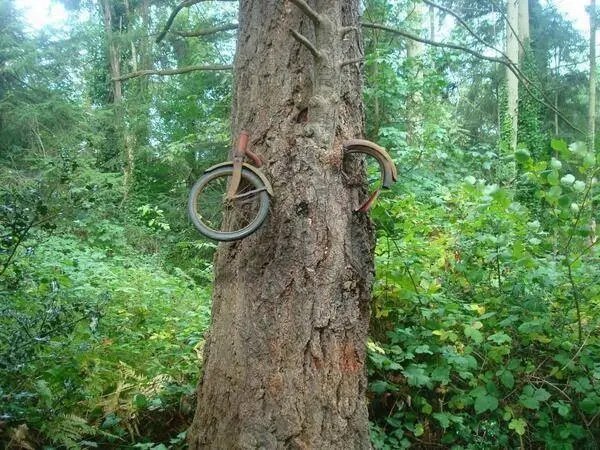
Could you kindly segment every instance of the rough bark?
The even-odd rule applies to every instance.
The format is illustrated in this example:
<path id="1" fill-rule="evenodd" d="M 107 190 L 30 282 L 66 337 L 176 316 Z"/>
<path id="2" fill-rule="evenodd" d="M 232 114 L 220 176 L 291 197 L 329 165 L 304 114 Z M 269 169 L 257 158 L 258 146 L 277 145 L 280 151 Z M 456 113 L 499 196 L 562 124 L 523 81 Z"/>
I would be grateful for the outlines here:
<path id="1" fill-rule="evenodd" d="M 190 449 L 278 449 L 370 449 L 366 400 L 365 354 L 373 267 L 373 242 L 370 221 L 366 215 L 352 212 L 360 184 L 341 175 L 341 141 L 362 135 L 361 81 L 358 66 L 342 62 L 361 56 L 357 0 L 316 0 L 312 17 L 302 1 L 242 0 L 240 4 L 238 45 L 235 62 L 235 88 L 232 118 L 234 137 L 244 128 L 251 132 L 251 147 L 267 161 L 264 170 L 274 185 L 275 194 L 267 223 L 245 240 L 220 244 L 215 261 L 215 279 L 211 330 L 206 339 L 202 378 L 198 388 L 198 408 L 188 435 Z M 302 34 L 312 43 L 313 49 L 291 34 L 290 29 Z M 357 26 L 355 31 L 341 29 L 346 25 Z"/>
<path id="2" fill-rule="evenodd" d="M 507 113 L 510 120 L 510 151 L 516 151 L 518 127 L 518 91 L 519 81 L 515 74 L 507 68 L 506 70 L 507 88 Z M 518 29 L 519 25 L 518 14 L 519 9 L 518 4 L 518 0 L 507 0 L 507 19 L 506 44 L 506 53 L 508 57 L 513 63 L 518 64 L 519 60 L 519 48 Z"/>

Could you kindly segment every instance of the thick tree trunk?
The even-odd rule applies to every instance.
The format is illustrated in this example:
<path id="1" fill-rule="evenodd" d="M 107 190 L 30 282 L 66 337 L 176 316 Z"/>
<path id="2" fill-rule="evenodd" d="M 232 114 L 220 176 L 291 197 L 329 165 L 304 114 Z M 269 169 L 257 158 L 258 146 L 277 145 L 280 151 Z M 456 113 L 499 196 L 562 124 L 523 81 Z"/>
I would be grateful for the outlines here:
<path id="1" fill-rule="evenodd" d="M 315 9 L 321 20 L 316 24 L 292 2 L 242 0 L 240 4 L 238 45 L 235 63 L 235 89 L 233 113 L 233 135 L 246 128 L 251 134 L 250 146 L 266 160 L 265 170 L 276 191 L 267 223 L 255 233 L 241 242 L 220 244 L 216 257 L 212 326 L 206 341 L 202 379 L 198 388 L 198 408 L 188 435 L 190 449 L 269 449 L 286 448 L 309 449 L 370 449 L 366 397 L 365 356 L 373 266 L 373 242 L 370 221 L 364 214 L 352 212 L 359 186 L 349 184 L 341 172 L 341 141 L 362 135 L 361 80 L 356 64 L 341 65 L 342 61 L 362 56 L 358 29 L 343 35 L 341 25 L 358 26 L 358 0 L 317 0 Z M 315 57 L 289 31 L 296 30 L 313 42 L 319 56 Z"/>

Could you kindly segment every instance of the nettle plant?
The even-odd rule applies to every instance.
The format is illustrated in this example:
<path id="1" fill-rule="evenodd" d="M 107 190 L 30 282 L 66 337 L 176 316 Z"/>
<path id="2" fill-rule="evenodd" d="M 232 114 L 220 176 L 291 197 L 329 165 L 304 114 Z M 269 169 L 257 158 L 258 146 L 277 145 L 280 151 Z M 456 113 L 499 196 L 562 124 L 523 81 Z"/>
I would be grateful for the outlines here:
<path id="1" fill-rule="evenodd" d="M 597 448 L 600 438 L 600 347 L 596 309 L 600 301 L 600 256 L 595 231 L 600 195 L 597 160 L 581 143 L 551 142 L 555 155 L 547 161 L 534 161 L 526 150 L 516 152 L 520 180 L 525 180 L 536 202 L 535 208 L 516 202 L 514 188 L 490 184 L 471 175 L 452 187 L 435 186 L 426 193 L 408 193 L 396 199 L 383 198 L 373 216 L 380 226 L 374 312 L 369 350 L 372 437 L 375 448 L 407 448 L 414 444 L 441 443 L 451 448 L 502 448 L 543 446 L 554 449 Z"/>

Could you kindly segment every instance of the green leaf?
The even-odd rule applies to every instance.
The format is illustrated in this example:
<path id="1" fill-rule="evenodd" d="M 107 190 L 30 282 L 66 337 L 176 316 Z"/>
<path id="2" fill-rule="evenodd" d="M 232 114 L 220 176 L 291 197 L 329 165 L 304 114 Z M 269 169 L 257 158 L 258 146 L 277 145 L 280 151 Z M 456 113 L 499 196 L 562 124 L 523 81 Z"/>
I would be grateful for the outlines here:
<path id="1" fill-rule="evenodd" d="M 510 343 L 512 342 L 512 338 L 504 332 L 501 331 L 491 335 L 486 339 L 500 345 L 506 343 Z"/>
<path id="2" fill-rule="evenodd" d="M 471 325 L 467 325 L 465 326 L 464 327 L 464 332 L 465 336 L 471 339 L 476 343 L 479 344 L 483 342 L 483 335 L 478 329 Z"/>
<path id="3" fill-rule="evenodd" d="M 501 384 L 507 388 L 512 389 L 514 386 L 515 381 L 512 372 L 509 370 L 504 370 L 500 373 L 499 377 Z"/>
<path id="4" fill-rule="evenodd" d="M 568 149 L 567 144 L 564 140 L 560 139 L 552 139 L 551 142 L 551 148 L 556 151 L 559 152 L 566 152 Z"/>
<path id="5" fill-rule="evenodd" d="M 535 389 L 532 385 L 526 385 L 523 390 L 523 392 L 519 398 L 520 403 L 527 408 L 532 409 L 539 409 L 540 403 L 548 400 L 550 396 L 549 392 L 542 388 Z"/>
<path id="6" fill-rule="evenodd" d="M 416 347 L 413 351 L 416 354 L 428 354 L 432 355 L 433 353 L 430 349 L 429 345 L 423 344 L 425 345 L 420 345 Z"/>
<path id="7" fill-rule="evenodd" d="M 483 394 L 478 396 L 475 400 L 474 408 L 476 413 L 480 414 L 486 411 L 492 411 L 498 408 L 498 399 L 488 394 Z"/>
<path id="8" fill-rule="evenodd" d="M 439 382 L 443 385 L 445 385 L 449 383 L 450 379 L 450 370 L 448 367 L 444 366 L 437 366 L 433 371 L 431 374 L 431 380 Z"/>
<path id="9" fill-rule="evenodd" d="M 427 374 L 425 370 L 425 365 L 419 364 L 410 364 L 402 373 L 406 376 L 408 384 L 411 386 L 421 387 L 430 384 L 430 378 Z"/>
<path id="10" fill-rule="evenodd" d="M 439 422 L 441 427 L 444 429 L 448 428 L 450 424 L 450 418 L 451 414 L 450 413 L 442 412 L 437 412 L 439 413 L 434 413 L 432 416 Z"/>
<path id="11" fill-rule="evenodd" d="M 525 420 L 521 418 L 517 418 L 519 419 L 512 419 L 509 423 L 509 429 L 514 430 L 518 435 L 523 436 L 525 433 L 525 429 L 527 424 Z"/>
<path id="12" fill-rule="evenodd" d="M 547 181 L 550 185 L 555 186 L 559 184 L 559 174 L 557 170 L 553 170 L 547 177 Z"/>
<path id="13" fill-rule="evenodd" d="M 414 435 L 417 437 L 422 436 L 424 433 L 424 428 L 422 424 L 420 423 L 419 423 L 415 425 L 414 430 Z"/>
<path id="14" fill-rule="evenodd" d="M 520 148 L 515 151 L 515 159 L 519 162 L 523 163 L 528 161 L 529 160 L 531 156 L 530 152 L 526 149 Z"/>
<path id="15" fill-rule="evenodd" d="M 558 414 L 563 417 L 567 417 L 570 413 L 571 409 L 570 405 L 561 400 L 562 401 L 553 402 L 552 405 L 553 408 L 557 409 Z"/>
<path id="16" fill-rule="evenodd" d="M 587 414 L 593 414 L 597 413 L 600 408 L 600 397 L 594 394 L 586 397 L 579 403 L 581 410 Z"/>
<path id="17" fill-rule="evenodd" d="M 547 196 L 549 199 L 556 200 L 559 198 L 562 192 L 562 188 L 559 186 L 552 186 L 547 192 Z"/>
<path id="18" fill-rule="evenodd" d="M 397 390 L 397 388 L 393 385 L 383 380 L 379 380 L 372 382 L 369 386 L 371 391 L 378 394 L 381 394 L 388 391 L 392 392 Z"/>

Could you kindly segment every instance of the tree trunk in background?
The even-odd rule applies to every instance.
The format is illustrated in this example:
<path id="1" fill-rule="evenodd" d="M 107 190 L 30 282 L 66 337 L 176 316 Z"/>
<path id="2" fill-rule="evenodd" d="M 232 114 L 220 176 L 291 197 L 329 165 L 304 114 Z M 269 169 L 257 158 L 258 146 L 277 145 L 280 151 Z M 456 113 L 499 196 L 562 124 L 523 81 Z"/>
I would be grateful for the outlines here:
<path id="1" fill-rule="evenodd" d="M 507 67 L 506 71 L 507 87 L 507 113 L 510 123 L 510 138 L 509 145 L 512 152 L 516 151 L 518 128 L 518 79 Z M 518 0 L 507 0 L 507 17 L 508 21 L 506 35 L 506 53 L 509 59 L 517 65 L 519 61 L 519 39 L 517 34 L 519 26 L 519 4 Z"/>
<path id="2" fill-rule="evenodd" d="M 435 18 L 435 9 L 433 6 L 429 6 L 429 27 L 430 29 L 429 34 L 429 38 L 431 41 L 435 41 L 436 37 Z"/>
<path id="3" fill-rule="evenodd" d="M 596 66 L 596 0 L 591 0 L 589 13 L 590 15 L 590 52 L 589 56 L 590 66 L 589 89 L 588 125 L 588 144 L 589 150 L 593 152 L 595 148 L 595 133 L 596 111 L 596 83 L 597 79 Z"/>
<path id="4" fill-rule="evenodd" d="M 264 170 L 273 184 L 275 194 L 268 220 L 256 233 L 238 242 L 220 244 L 216 257 L 211 330 L 206 340 L 202 378 L 198 388 L 198 408 L 188 435 L 190 449 L 269 449 L 284 448 L 307 449 L 370 449 L 366 398 L 365 343 L 367 338 L 370 294 L 373 274 L 373 231 L 367 215 L 353 212 L 359 186 L 349 184 L 341 172 L 341 144 L 344 139 L 362 136 L 362 104 L 360 72 L 354 63 L 340 68 L 340 61 L 362 56 L 359 36 L 351 33 L 342 38 L 341 25 L 358 26 L 359 0 L 317 0 L 315 9 L 327 19 L 317 28 L 292 2 L 241 0 L 240 5 L 232 123 L 234 137 L 244 128 L 251 132 L 250 145 L 266 162 Z M 289 34 L 292 28 L 307 36 L 323 55 L 318 60 Z"/>
<path id="5" fill-rule="evenodd" d="M 425 49 L 425 45 L 421 42 L 410 40 L 406 41 L 407 49 L 407 57 L 411 62 L 411 66 L 412 72 L 411 77 L 417 88 L 409 94 L 407 101 L 407 110 L 411 113 L 406 117 L 407 129 L 407 143 L 412 146 L 420 146 L 422 142 L 422 131 L 421 127 L 423 120 L 423 95 L 422 91 L 423 75 L 423 56 Z M 420 1 L 415 3 L 412 12 L 410 16 L 411 24 L 415 30 L 415 34 L 419 36 L 423 36 L 423 26 L 425 14 L 425 4 Z"/>
<path id="6" fill-rule="evenodd" d="M 519 63 L 522 64 L 525 57 L 525 53 L 527 50 L 530 37 L 529 12 L 529 0 L 518 0 L 518 36 L 519 44 Z"/>
<path id="7" fill-rule="evenodd" d="M 123 102 L 122 82 L 118 79 L 121 75 L 121 60 L 119 47 L 114 36 L 114 21 L 113 12 L 110 0 L 102 0 L 101 7 L 106 36 L 110 73 L 113 89 L 113 103 L 115 118 L 115 129 L 118 130 L 119 139 L 123 146 L 124 158 L 123 175 L 123 198 L 122 203 L 127 200 L 131 185 L 134 161 L 134 138 L 129 134 L 125 120 L 125 114 Z"/>

